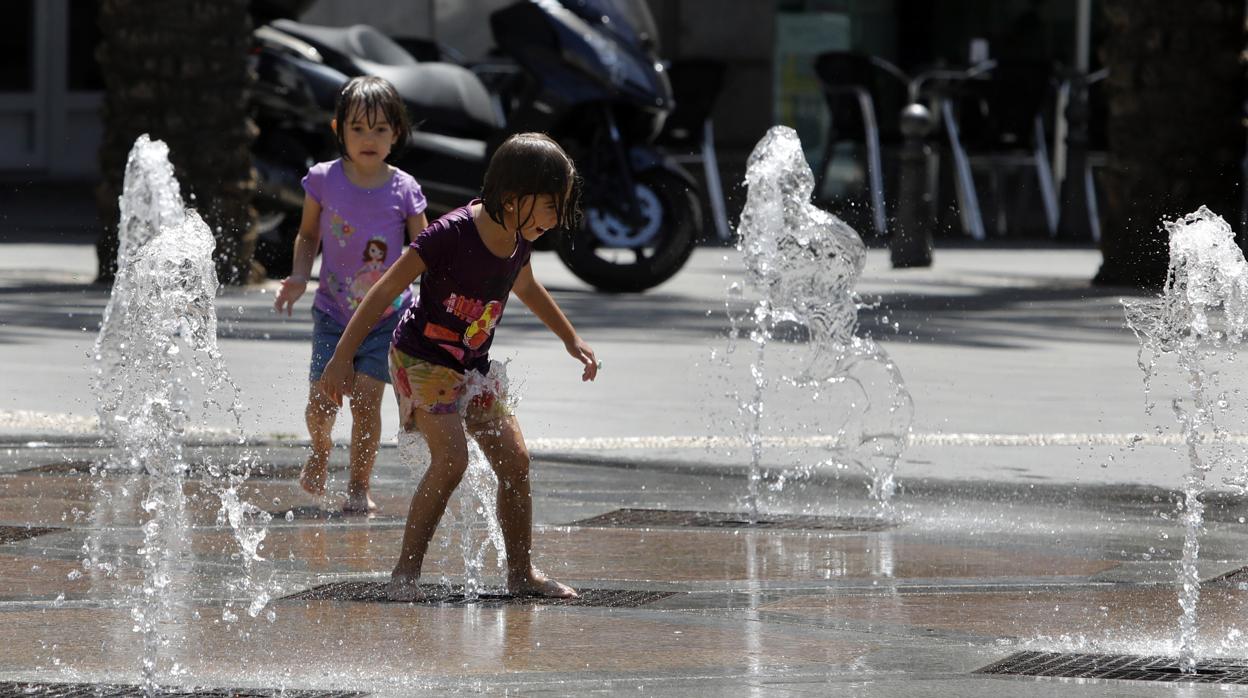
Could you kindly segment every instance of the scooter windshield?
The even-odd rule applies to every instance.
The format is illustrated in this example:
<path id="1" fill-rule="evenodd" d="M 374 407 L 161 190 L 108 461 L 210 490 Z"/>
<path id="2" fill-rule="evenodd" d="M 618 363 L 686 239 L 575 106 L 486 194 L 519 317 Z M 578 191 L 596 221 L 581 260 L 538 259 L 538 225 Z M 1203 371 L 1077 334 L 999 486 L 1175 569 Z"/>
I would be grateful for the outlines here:
<path id="1" fill-rule="evenodd" d="M 649 48 L 657 52 L 659 47 L 659 38 L 656 24 L 645 0 L 559 0 L 563 6 L 592 25 L 601 28 L 614 35 L 625 44 L 641 48 Z"/>

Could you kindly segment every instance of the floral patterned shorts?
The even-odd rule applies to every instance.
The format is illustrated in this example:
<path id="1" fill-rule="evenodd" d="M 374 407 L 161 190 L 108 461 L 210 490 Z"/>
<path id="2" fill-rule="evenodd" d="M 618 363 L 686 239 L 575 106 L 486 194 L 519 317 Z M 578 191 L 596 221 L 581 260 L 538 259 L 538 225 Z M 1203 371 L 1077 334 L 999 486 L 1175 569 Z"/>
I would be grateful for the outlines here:
<path id="1" fill-rule="evenodd" d="M 492 368 L 488 375 L 473 371 L 465 373 L 410 356 L 392 346 L 389 355 L 390 376 L 398 398 L 401 423 L 405 429 L 414 426 L 415 410 L 419 409 L 435 414 L 463 413 L 467 422 L 471 424 L 489 423 L 513 415 L 506 396 L 504 380 Z"/>

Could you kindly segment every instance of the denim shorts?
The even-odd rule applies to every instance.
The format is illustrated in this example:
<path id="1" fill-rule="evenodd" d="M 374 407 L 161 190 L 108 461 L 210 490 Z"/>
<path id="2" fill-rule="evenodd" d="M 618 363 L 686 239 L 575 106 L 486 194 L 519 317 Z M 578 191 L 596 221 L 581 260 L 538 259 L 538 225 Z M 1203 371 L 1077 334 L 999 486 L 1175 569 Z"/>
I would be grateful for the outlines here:
<path id="1" fill-rule="evenodd" d="M 356 352 L 353 363 L 355 372 L 364 374 L 383 382 L 390 383 L 388 356 L 392 334 L 399 321 L 401 313 L 394 312 L 369 334 Z M 310 382 L 318 381 L 332 356 L 345 327 L 328 314 L 313 306 L 313 342 L 310 375 Z"/>

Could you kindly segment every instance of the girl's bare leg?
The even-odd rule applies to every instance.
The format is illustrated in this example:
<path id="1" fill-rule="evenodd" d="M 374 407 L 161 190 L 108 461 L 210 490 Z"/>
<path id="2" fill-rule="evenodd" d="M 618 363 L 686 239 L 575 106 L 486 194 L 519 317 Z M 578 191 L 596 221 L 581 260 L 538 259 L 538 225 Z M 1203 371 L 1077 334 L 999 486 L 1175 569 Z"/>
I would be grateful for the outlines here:
<path id="1" fill-rule="evenodd" d="M 381 404 L 386 384 L 370 376 L 356 372 L 350 402 L 352 417 L 352 431 L 350 457 L 350 474 L 346 499 L 342 510 L 347 513 L 367 513 L 377 508 L 369 495 L 371 473 L 375 463 L 381 432 Z"/>
<path id="2" fill-rule="evenodd" d="M 578 596 L 574 589 L 549 578 L 531 563 L 532 541 L 532 504 L 529 473 L 530 459 L 518 422 L 513 415 L 487 423 L 470 425 L 470 430 L 496 473 L 499 482 L 497 510 L 506 550 L 508 570 L 508 588 L 512 594 L 565 598 Z"/>
<path id="3" fill-rule="evenodd" d="M 393 600 L 414 601 L 422 599 L 418 583 L 424 555 L 452 494 L 466 471 L 468 460 L 468 447 L 459 414 L 434 414 L 416 409 L 415 425 L 423 433 L 430 449 L 431 462 L 412 499 L 404 532 L 400 555 L 387 590 L 388 597 Z"/>
<path id="4" fill-rule="evenodd" d="M 332 429 L 337 415 L 338 407 L 330 396 L 324 392 L 318 381 L 310 385 L 309 400 L 305 412 L 305 419 L 311 442 L 311 452 L 300 473 L 299 484 L 308 493 L 321 497 L 325 492 L 328 473 L 328 463 L 332 446 Z"/>

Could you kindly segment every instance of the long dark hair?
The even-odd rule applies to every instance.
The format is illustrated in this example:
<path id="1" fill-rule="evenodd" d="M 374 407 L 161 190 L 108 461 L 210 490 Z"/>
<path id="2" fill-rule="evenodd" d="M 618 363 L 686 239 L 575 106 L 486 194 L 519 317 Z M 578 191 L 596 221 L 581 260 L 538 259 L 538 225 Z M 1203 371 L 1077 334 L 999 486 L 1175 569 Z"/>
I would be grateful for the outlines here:
<path id="1" fill-rule="evenodd" d="M 530 196 L 550 195 L 554 199 L 558 216 L 558 228 L 566 230 L 579 226 L 580 213 L 578 204 L 580 184 L 573 161 L 559 145 L 545 133 L 517 133 L 506 139 L 491 158 L 484 179 L 482 193 L 483 206 L 489 218 L 502 226 L 505 200 L 513 198 L 518 200 Z M 532 215 L 532 207 L 518 222 L 519 228 L 527 224 Z"/>
<path id="2" fill-rule="evenodd" d="M 362 114 L 370 129 L 377 122 L 379 112 L 394 130 L 397 138 L 390 154 L 392 156 L 405 144 L 411 129 L 406 110 L 394 86 L 383 78 L 371 76 L 355 77 L 345 85 L 338 96 L 335 109 L 335 119 L 337 123 L 336 138 L 340 156 L 345 159 L 350 159 L 346 149 L 344 133 L 350 117 L 358 113 Z"/>

